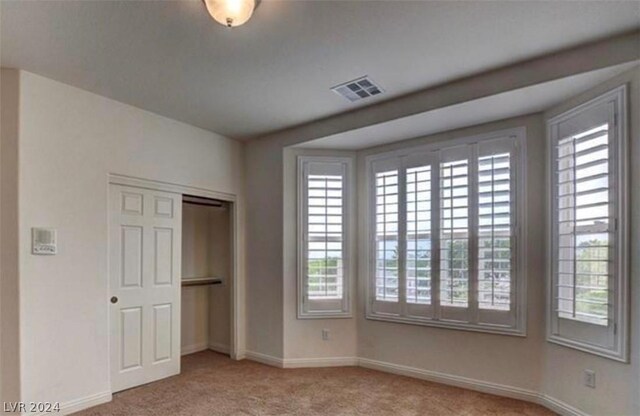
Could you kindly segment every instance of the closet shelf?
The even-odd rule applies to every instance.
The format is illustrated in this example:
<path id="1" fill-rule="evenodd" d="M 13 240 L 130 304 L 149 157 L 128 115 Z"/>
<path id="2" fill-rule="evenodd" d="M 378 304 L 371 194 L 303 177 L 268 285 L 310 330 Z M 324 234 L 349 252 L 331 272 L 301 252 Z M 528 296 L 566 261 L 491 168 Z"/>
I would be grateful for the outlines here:
<path id="1" fill-rule="evenodd" d="M 183 278 L 181 283 L 183 287 L 193 286 L 208 285 L 214 285 L 222 283 L 222 279 L 217 277 L 205 277 L 201 278 Z"/>

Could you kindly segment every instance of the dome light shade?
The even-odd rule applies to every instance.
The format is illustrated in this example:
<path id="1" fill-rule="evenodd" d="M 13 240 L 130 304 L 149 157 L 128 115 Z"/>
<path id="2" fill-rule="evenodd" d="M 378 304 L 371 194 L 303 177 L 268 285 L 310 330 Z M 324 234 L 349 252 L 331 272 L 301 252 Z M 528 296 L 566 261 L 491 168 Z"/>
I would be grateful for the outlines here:
<path id="1" fill-rule="evenodd" d="M 204 0 L 205 4 L 210 15 L 219 23 L 228 27 L 234 27 L 239 26 L 247 22 L 252 15 L 255 8 L 255 0 Z"/>

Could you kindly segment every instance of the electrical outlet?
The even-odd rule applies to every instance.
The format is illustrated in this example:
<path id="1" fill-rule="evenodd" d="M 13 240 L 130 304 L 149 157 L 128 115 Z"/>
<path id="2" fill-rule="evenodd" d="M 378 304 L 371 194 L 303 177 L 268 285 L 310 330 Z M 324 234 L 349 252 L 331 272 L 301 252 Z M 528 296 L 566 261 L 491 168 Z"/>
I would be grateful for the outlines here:
<path id="1" fill-rule="evenodd" d="M 330 337 L 330 334 L 328 329 L 323 329 L 322 332 L 322 340 L 324 341 L 328 341 Z"/>
<path id="2" fill-rule="evenodd" d="M 595 371 L 586 369 L 585 371 L 584 369 L 584 385 L 591 388 L 595 388 L 596 386 L 596 375 Z"/>

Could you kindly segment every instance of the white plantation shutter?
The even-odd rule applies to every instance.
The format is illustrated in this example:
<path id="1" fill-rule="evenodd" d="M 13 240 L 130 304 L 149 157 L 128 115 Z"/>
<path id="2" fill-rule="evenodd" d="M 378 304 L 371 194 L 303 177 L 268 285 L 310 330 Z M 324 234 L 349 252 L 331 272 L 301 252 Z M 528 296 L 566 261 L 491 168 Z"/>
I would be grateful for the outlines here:
<path id="1" fill-rule="evenodd" d="M 431 252 L 432 237 L 431 226 L 431 210 L 432 174 L 430 165 L 406 169 L 406 243 L 405 258 L 406 280 L 406 302 L 412 304 L 422 304 L 427 305 L 431 304 L 432 289 L 431 285 L 432 273 L 431 261 L 432 257 Z"/>
<path id="2" fill-rule="evenodd" d="M 510 197 L 511 191 L 510 153 L 499 153 L 480 157 L 478 173 L 479 180 L 478 203 L 479 210 L 478 241 L 478 300 L 480 309 L 497 310 L 509 310 L 511 301 L 511 284 L 512 272 L 511 261 L 512 213 Z"/>
<path id="3" fill-rule="evenodd" d="M 623 236 L 625 214 L 623 198 L 626 179 L 624 172 L 624 141 L 619 119 L 624 113 L 620 110 L 624 105 L 624 90 L 619 89 L 550 121 L 552 196 L 552 316 L 549 339 L 624 360 L 624 342 L 620 334 L 626 328 L 618 328 L 626 313 L 626 276 L 623 258 L 625 250 Z"/>
<path id="4" fill-rule="evenodd" d="M 372 206 L 374 215 L 373 232 L 373 257 L 374 261 L 373 276 L 373 289 L 374 307 L 377 312 L 399 314 L 400 284 L 400 219 L 399 215 L 400 197 L 400 159 L 391 159 L 375 164 L 373 168 L 373 179 Z"/>
<path id="5" fill-rule="evenodd" d="M 521 155 L 518 146 L 523 137 L 519 131 L 510 136 L 488 136 L 485 140 L 467 139 L 464 145 L 439 149 L 430 147 L 428 151 L 411 151 L 386 158 L 382 155 L 370 161 L 370 187 L 372 224 L 370 300 L 368 306 L 368 317 L 373 318 L 496 332 L 520 333 L 524 331 L 522 296 L 524 277 L 518 270 L 517 255 L 517 217 L 521 195 L 516 189 L 516 182 L 521 176 Z"/>
<path id="6" fill-rule="evenodd" d="M 471 189 L 470 177 L 471 155 L 471 145 L 457 148 L 444 149 L 440 153 L 440 251 L 440 318 L 447 320 L 469 321 L 470 317 L 468 313 L 470 285 L 470 273 L 471 261 L 470 257 L 471 227 L 470 221 Z"/>
<path id="7" fill-rule="evenodd" d="M 518 164 L 522 164 L 518 156 L 518 143 L 507 138 L 479 143 L 477 159 L 477 228 L 477 286 L 478 322 L 511 326 L 516 325 L 518 304 L 518 271 L 523 269 L 518 267 L 523 260 L 518 245 L 519 219 L 517 215 L 518 209 L 518 199 L 523 197 L 522 189 L 518 190 L 518 176 L 523 174 L 518 169 Z"/>
<path id="8" fill-rule="evenodd" d="M 376 299 L 386 301 L 397 301 L 399 296 L 398 283 L 399 260 L 398 255 L 399 248 L 398 211 L 398 171 L 393 171 L 379 172 L 376 176 L 377 219 L 376 224 L 377 248 L 377 254 L 376 258 L 378 265 L 376 287 Z"/>
<path id="9" fill-rule="evenodd" d="M 609 293 L 612 246 L 610 236 L 614 232 L 615 214 L 610 196 L 612 187 L 609 158 L 609 124 L 605 123 L 592 129 L 559 140 L 557 146 L 558 159 L 556 196 L 558 203 L 558 242 L 557 298 L 559 317 L 592 323 L 598 325 L 607 326 L 609 315 Z"/>
<path id="10" fill-rule="evenodd" d="M 318 317 L 340 316 L 348 313 L 348 278 L 347 257 L 348 243 L 347 239 L 348 191 L 348 175 L 350 164 L 350 159 L 315 157 L 299 157 L 299 173 L 300 250 L 299 261 L 300 265 L 299 280 L 301 302 L 299 313 L 300 317 Z"/>
<path id="11" fill-rule="evenodd" d="M 439 218 L 437 206 L 438 178 L 437 156 L 433 153 L 423 153 L 417 152 L 402 159 L 401 181 L 404 189 L 401 199 L 400 217 L 402 222 L 401 232 L 404 237 L 401 241 L 402 257 L 401 267 L 402 315 L 410 319 L 431 319 L 435 317 L 437 273 L 435 252 L 438 246 L 435 224 Z"/>

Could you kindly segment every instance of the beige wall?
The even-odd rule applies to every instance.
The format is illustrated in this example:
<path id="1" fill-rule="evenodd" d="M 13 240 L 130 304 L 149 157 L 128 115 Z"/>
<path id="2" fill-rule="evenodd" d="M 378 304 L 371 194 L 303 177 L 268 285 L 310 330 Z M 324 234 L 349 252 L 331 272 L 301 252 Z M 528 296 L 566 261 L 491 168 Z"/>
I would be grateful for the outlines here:
<path id="1" fill-rule="evenodd" d="M 0 76 L 0 92 L 1 96 L 0 109 L 0 242 L 1 248 L 0 253 L 0 401 L 16 401 L 20 398 L 19 382 L 20 378 L 19 369 L 19 335 L 18 268 L 18 146 L 20 75 L 18 71 L 3 69 Z"/>
<path id="2" fill-rule="evenodd" d="M 212 275 L 211 267 L 215 257 L 211 247 L 210 237 L 211 237 L 209 216 L 212 208 L 206 206 L 183 203 L 182 208 L 182 259 L 181 263 L 182 273 L 182 278 L 197 278 L 208 277 Z"/>
<path id="3" fill-rule="evenodd" d="M 21 72 L 20 85 L 19 165 L 20 246 L 21 380 L 23 401 L 70 401 L 109 391 L 108 344 L 107 229 L 107 174 L 115 173 L 210 189 L 237 195 L 241 214 L 243 175 L 242 144 L 215 134 L 180 123 L 26 72 Z M 50 226 L 58 229 L 59 253 L 55 256 L 30 256 L 29 235 L 31 226 Z"/>
<path id="4" fill-rule="evenodd" d="M 209 348 L 209 338 L 210 316 L 211 311 L 210 304 L 210 295 L 208 286 L 187 286 L 182 288 L 181 297 L 181 353 L 184 355 Z"/>
<path id="5" fill-rule="evenodd" d="M 286 149 L 291 142 L 276 140 L 259 140 L 248 144 L 246 153 L 247 183 L 247 252 L 251 254 L 247 265 L 247 351 L 278 358 L 293 359 L 339 357 L 354 357 L 356 349 L 356 328 L 354 319 L 312 319 L 298 320 L 296 316 L 297 261 L 296 256 L 296 154 L 306 152 L 300 149 Z M 330 329 L 330 341 L 321 341 L 321 329 Z M 354 155 L 348 151 L 342 155 Z"/>
<path id="6" fill-rule="evenodd" d="M 571 404 L 593 415 L 609 414 L 640 415 L 640 331 L 637 330 L 640 319 L 640 222 L 640 66 L 605 83 L 548 111 L 545 116 L 549 118 L 623 84 L 629 84 L 629 155 L 630 169 L 629 173 L 630 187 L 630 262 L 631 295 L 630 334 L 630 365 L 549 343 L 544 344 L 543 376 L 541 388 L 545 393 Z M 597 386 L 596 390 L 583 386 L 583 369 L 590 369 L 596 372 Z"/>
<path id="7" fill-rule="evenodd" d="M 284 248 L 283 267 L 284 303 L 283 307 L 284 321 L 284 351 L 283 358 L 293 359 L 337 357 L 355 357 L 357 348 L 357 332 L 355 315 L 355 283 L 357 275 L 357 265 L 353 263 L 350 273 L 352 277 L 350 290 L 352 318 L 330 319 L 297 319 L 297 231 L 297 155 L 313 155 L 317 156 L 328 155 L 356 158 L 355 152 L 318 151 L 301 149 L 287 148 L 284 151 L 283 179 L 284 197 L 283 206 Z M 355 239 L 357 222 L 355 198 L 353 194 L 350 199 L 351 207 L 350 216 L 351 220 L 349 232 L 352 237 L 350 248 L 350 252 L 355 253 L 357 248 Z M 329 333 L 329 340 L 322 341 L 322 329 L 327 329 Z M 356 183 L 354 170 L 351 185 L 353 188 Z"/>
<path id="8" fill-rule="evenodd" d="M 442 141 L 516 127 L 526 127 L 527 164 L 526 171 L 528 192 L 525 203 L 527 207 L 526 220 L 528 297 L 527 320 L 527 338 L 382 322 L 364 319 L 365 289 L 368 273 L 368 262 L 365 247 L 366 233 L 359 235 L 359 268 L 358 353 L 360 357 L 392 363 L 526 389 L 537 390 L 540 378 L 540 351 L 544 336 L 544 311 L 543 307 L 544 261 L 543 243 L 544 201 L 541 197 L 544 181 L 544 134 L 541 115 L 532 115 L 406 141 L 363 151 L 358 153 L 359 202 L 359 229 L 367 229 L 368 210 L 365 185 L 365 158 L 370 155 L 395 149 Z"/>
<path id="9" fill-rule="evenodd" d="M 283 145 L 278 141 L 259 140 L 252 143 L 247 144 L 245 161 L 246 171 L 246 184 L 245 193 L 247 198 L 246 221 L 246 249 L 247 253 L 246 276 L 247 351 L 283 358 L 283 187 Z"/>

